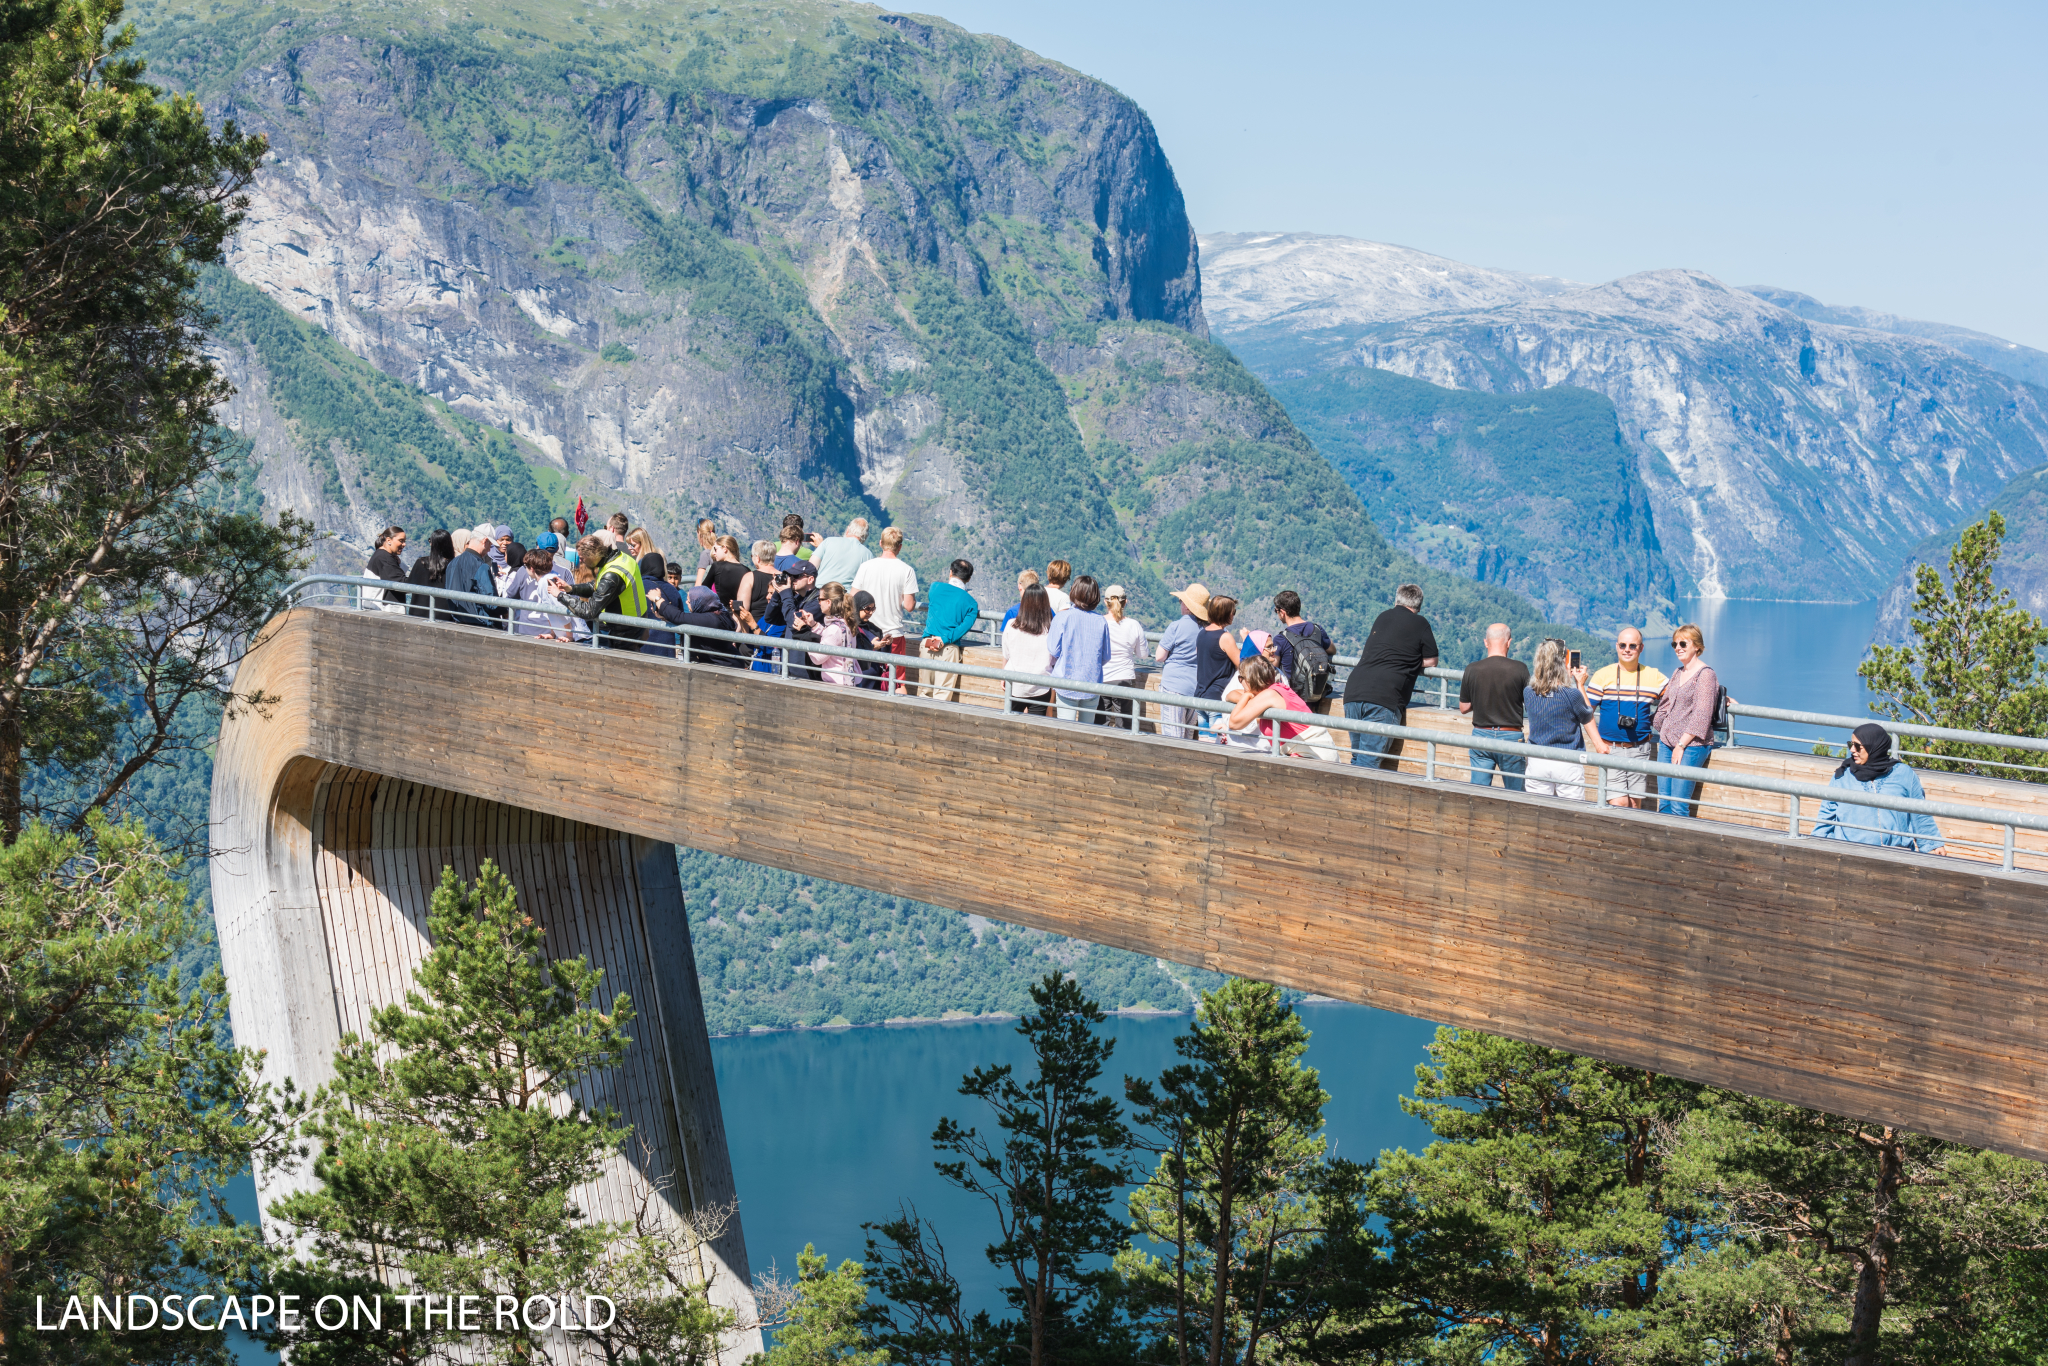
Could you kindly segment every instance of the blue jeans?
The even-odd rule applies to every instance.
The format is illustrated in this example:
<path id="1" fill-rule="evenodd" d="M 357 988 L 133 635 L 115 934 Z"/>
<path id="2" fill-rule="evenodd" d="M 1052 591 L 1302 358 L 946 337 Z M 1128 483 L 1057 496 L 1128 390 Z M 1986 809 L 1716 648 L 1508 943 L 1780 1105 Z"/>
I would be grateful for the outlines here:
<path id="1" fill-rule="evenodd" d="M 1525 791 L 1526 756 L 1484 750 L 1476 747 L 1476 742 L 1481 736 L 1521 743 L 1524 734 L 1519 729 L 1474 727 L 1475 747 L 1469 751 L 1472 783 L 1491 787 L 1495 770 L 1499 771 L 1504 789 L 1512 791 Z"/>
<path id="2" fill-rule="evenodd" d="M 1396 769 L 1403 746 L 1403 739 L 1351 731 L 1352 765 Z M 1404 716 L 1379 704 L 1344 702 L 1344 714 L 1347 719 L 1394 725 L 1404 725 Z"/>
<path id="3" fill-rule="evenodd" d="M 1667 777 L 1658 778 L 1660 799 L 1658 810 L 1662 814 L 1684 817 L 1695 817 L 1697 808 L 1696 798 L 1702 784 L 1696 781 Z M 1659 740 L 1657 748 L 1659 762 L 1703 769 L 1708 767 L 1711 751 L 1709 745 L 1688 745 L 1675 759 L 1673 748 Z"/>
<path id="4" fill-rule="evenodd" d="M 1088 694 L 1080 695 L 1056 693 L 1056 719 L 1094 724 L 1097 706 L 1100 700 L 1096 695 Z"/>

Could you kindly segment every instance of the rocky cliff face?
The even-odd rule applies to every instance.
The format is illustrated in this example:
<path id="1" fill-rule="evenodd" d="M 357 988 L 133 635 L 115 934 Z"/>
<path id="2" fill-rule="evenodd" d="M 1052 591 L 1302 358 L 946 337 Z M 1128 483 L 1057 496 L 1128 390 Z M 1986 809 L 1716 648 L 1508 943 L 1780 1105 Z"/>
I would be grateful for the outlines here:
<path id="1" fill-rule="evenodd" d="M 674 547 L 700 515 L 746 540 L 770 534 L 789 510 L 830 529 L 860 511 L 904 529 L 908 555 L 927 577 L 965 554 L 985 603 L 1009 602 L 1015 570 L 1060 558 L 1126 588 L 1154 625 L 1172 608 L 1165 589 L 1191 577 L 1253 601 L 1247 624 L 1269 625 L 1271 592 L 1299 588 L 1325 623 L 1354 641 L 1402 580 L 1425 583 L 1446 649 L 1502 618 L 1529 634 L 1541 618 L 1523 596 L 1430 570 L 1385 542 L 1356 498 L 1250 372 L 1208 340 L 1195 242 L 1171 168 L 1145 115 L 1117 92 L 995 37 L 831 1 L 532 11 L 489 2 L 454 13 L 420 5 L 196 8 L 186 0 L 152 12 L 145 45 L 153 70 L 273 142 L 227 275 L 213 281 L 217 352 L 241 391 L 222 416 L 252 443 L 264 493 L 328 529 L 324 567 L 359 565 L 370 533 L 392 520 L 413 528 L 504 519 L 524 531 L 583 496 L 599 515 L 622 506 Z"/>
<path id="2" fill-rule="evenodd" d="M 1263 374 L 1303 373 L 1343 363 L 1389 370 L 1453 388 L 1513 394 L 1568 384 L 1611 398 L 1654 511 L 1657 535 L 1684 591 L 1741 597 L 1852 601 L 1878 592 L 1921 538 L 1979 509 L 2018 472 L 2048 463 L 2048 393 L 1980 366 L 1952 348 L 1920 338 L 1817 322 L 1694 271 L 1649 272 L 1597 287 L 1503 303 L 1308 329 L 1247 318 L 1227 339 Z"/>
<path id="3" fill-rule="evenodd" d="M 1858 306 L 1829 306 L 1802 292 L 1768 286 L 1750 286 L 1747 291 L 1811 321 L 1922 338 L 1939 343 L 1964 354 L 1990 370 L 2037 385 L 2048 386 L 2048 353 L 1991 335 L 1942 323 L 1907 318 Z"/>
<path id="4" fill-rule="evenodd" d="M 273 149 L 228 262 L 234 273 L 389 376 L 408 380 L 454 413 L 517 437 L 535 461 L 601 502 L 616 498 L 672 534 L 702 513 L 746 537 L 770 533 L 785 509 L 835 523 L 866 505 L 905 525 L 928 563 L 959 553 L 999 565 L 1044 558 L 1016 534 L 1028 517 L 996 495 L 1006 453 L 976 439 L 971 403 L 928 382 L 947 309 L 996 302 L 1010 325 L 980 339 L 1028 368 L 1037 343 L 1063 325 L 1150 321 L 1205 336 L 1194 241 L 1174 178 L 1147 118 L 1113 90 L 1004 42 L 853 5 L 783 5 L 609 17 L 613 27 L 541 43 L 505 16 L 453 29 L 435 11 L 237 10 L 215 21 L 159 11 L 148 44 L 154 73 L 201 91 L 222 115 L 269 136 Z M 247 355 L 232 359 L 245 395 L 230 415 L 255 439 L 273 497 L 303 505 L 312 475 L 261 405 L 262 365 Z M 320 509 L 334 530 L 358 542 L 393 515 L 387 493 L 342 474 L 343 498 Z M 1100 488 L 1066 493 L 1062 522 L 1107 511 Z"/>

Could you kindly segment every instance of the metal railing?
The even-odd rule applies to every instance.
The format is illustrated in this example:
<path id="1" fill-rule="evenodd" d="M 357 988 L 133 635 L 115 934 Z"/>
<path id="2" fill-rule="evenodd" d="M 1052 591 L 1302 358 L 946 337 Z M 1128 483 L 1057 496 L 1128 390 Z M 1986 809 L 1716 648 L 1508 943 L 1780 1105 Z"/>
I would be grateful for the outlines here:
<path id="1" fill-rule="evenodd" d="M 1881 722 L 1891 734 L 2048 754 L 2048 739 L 1963 731 L 1885 720 Z M 1776 708 L 1729 700 L 1730 716 L 1845 731 L 1880 718 Z M 1435 666 L 1425 669 L 1411 696 L 1410 705 L 1449 711 L 1456 708 L 1455 692 L 1465 673 L 1461 668 Z M 1800 747 L 1795 752 L 1809 753 L 1820 737 L 1791 735 L 1730 725 L 1724 734 L 1730 747 L 1741 747 L 1742 740 L 1781 742 Z M 2021 772 L 2048 773 L 2048 764 L 2038 766 L 1972 757 L 1970 764 Z M 1333 694 L 1341 690 L 1359 655 L 1334 655 Z M 977 629 L 985 632 L 993 642 L 999 639 L 998 614 L 978 613 Z M 1954 758 L 1946 755 L 1900 747 L 1895 752 L 1906 758 Z M 1156 647 L 1164 632 L 1146 631 L 1147 644 Z"/>
<path id="2" fill-rule="evenodd" d="M 683 664 L 715 665 L 761 674 L 766 682 L 817 680 L 831 660 L 879 667 L 882 690 L 894 687 L 893 669 L 910 673 L 909 693 L 1048 716 L 1061 706 L 1054 692 L 1086 699 L 1067 713 L 1095 712 L 1103 700 L 1125 705 L 1088 719 L 1106 733 L 1136 738 L 1149 721 L 1155 740 L 1219 743 L 1262 752 L 1276 761 L 1319 759 L 1372 773 L 1384 762 L 1380 753 L 1360 750 L 1362 737 L 1376 737 L 1430 781 L 1466 774 L 1492 788 L 1489 766 L 1471 762 L 1472 751 L 1594 771 L 1592 781 L 1559 782 L 1590 816 L 1613 816 L 1630 793 L 1626 775 L 1695 786 L 1689 794 L 1675 788 L 1662 798 L 1666 806 L 1723 813 L 1720 819 L 1775 837 L 1814 838 L 1822 828 L 1872 835 L 1868 842 L 1845 836 L 1852 848 L 1866 851 L 1881 843 L 1914 850 L 1931 839 L 1849 814 L 1885 811 L 1987 827 L 1988 839 L 1943 832 L 1937 842 L 2013 871 L 2048 870 L 2048 814 L 1902 797 L 1761 775 L 1679 765 L 1320 714 L 1269 710 L 1245 732 L 1225 729 L 1233 703 L 1142 688 L 1018 672 L 929 655 L 906 655 L 604 613 L 588 624 L 555 602 L 511 599 L 341 575 L 312 575 L 289 586 L 281 603 L 411 613 L 431 619 L 534 637 L 549 634 L 578 649 L 606 645 L 665 656 Z M 1913 726 L 1934 738 L 2048 750 L 2048 742 Z M 1781 812 L 1706 795 L 1708 787 L 1784 798 Z M 1284 723 L 1308 728 L 1294 739 L 1277 736 Z M 410 599 L 409 605 L 378 598 L 381 589 Z M 1420 758 L 1406 754 L 1407 745 L 1421 746 Z M 935 684 L 930 677 L 949 675 L 951 684 Z M 2021 831 L 2039 837 L 2023 845 Z"/>

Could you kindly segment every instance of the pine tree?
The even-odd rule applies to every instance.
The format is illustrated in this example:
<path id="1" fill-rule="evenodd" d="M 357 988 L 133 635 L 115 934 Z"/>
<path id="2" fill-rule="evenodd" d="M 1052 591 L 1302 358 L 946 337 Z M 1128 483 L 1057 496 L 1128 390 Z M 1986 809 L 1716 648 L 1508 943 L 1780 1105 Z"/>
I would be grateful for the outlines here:
<path id="1" fill-rule="evenodd" d="M 90 1310 L 93 1297 L 188 1295 L 244 1285 L 259 1248 L 259 1232 L 228 1217 L 222 1176 L 244 1169 L 251 1144 L 267 1144 L 272 1134 L 254 1059 L 226 1043 L 226 1000 L 218 968 L 191 981 L 175 965 L 199 941 L 200 927 L 169 858 L 136 824 L 114 826 L 94 815 L 83 835 L 61 835 L 32 820 L 13 844 L 0 847 L 0 1358 L 12 1363 L 222 1362 L 230 1360 L 219 1335 L 192 1332 L 35 1331 L 37 1298 L 45 1301 L 45 1322 L 57 1323 L 73 1295 Z"/>
<path id="2" fill-rule="evenodd" d="M 1703 1303 L 1691 1278 L 1719 1281 L 1727 1270 L 1717 1262 L 1712 1209 L 1672 1172 L 1661 1136 L 1692 1104 L 1699 1088 L 1651 1073 L 1486 1034 L 1440 1029 L 1404 1110 L 1424 1118 L 1438 1138 L 1423 1153 L 1385 1153 L 1371 1178 L 1372 1210 L 1385 1221 L 1396 1283 L 1412 1308 L 1431 1319 L 1445 1349 L 1474 1357 L 1561 1365 L 1634 1358 L 1679 1361 L 1712 1359 L 1701 1321 L 1722 1312 L 1717 1296 Z M 1746 1320 L 1732 1327 L 1755 1338 L 1766 1330 Z"/>
<path id="3" fill-rule="evenodd" d="M 2040 1250 L 2048 1244 L 2048 1173 L 2037 1163 L 1773 1101 L 1709 1092 L 1679 1128 L 1680 1148 L 1698 1188 L 1718 1205 L 1730 1235 L 1748 1244 L 1779 1291 L 1783 1348 L 1851 1366 L 1969 1361 L 2036 1362 L 2048 1320 L 2040 1307 Z"/>
<path id="4" fill-rule="evenodd" d="M 1097 1084 L 1115 1043 L 1095 1033 L 1105 1016 L 1072 980 L 1050 973 L 1030 991 L 1034 1005 L 1017 1026 L 1032 1048 L 1036 1075 L 1020 1082 L 1009 1065 L 976 1068 L 963 1079 L 960 1094 L 986 1103 L 995 1114 L 1000 1140 L 944 1117 L 933 1134 L 934 1147 L 955 1157 L 935 1164 L 945 1178 L 988 1203 L 1000 1236 L 986 1251 L 991 1262 L 1009 1274 L 1004 1294 L 1015 1312 L 1021 1359 L 1033 1366 L 1084 1360 L 1117 1350 L 1115 1315 L 1106 1294 L 1112 1287 L 1111 1273 L 1086 1268 L 1087 1258 L 1113 1255 L 1122 1244 L 1121 1228 L 1110 1210 L 1116 1189 L 1128 1179 L 1122 1160 L 1130 1139 L 1115 1099 L 1100 1092 Z"/>
<path id="5" fill-rule="evenodd" d="M 577 1090 L 624 1059 L 635 1010 L 623 993 L 604 1006 L 598 997 L 602 973 L 582 959 L 548 959 L 541 928 L 518 910 L 514 888 L 489 861 L 472 888 L 446 869 L 428 911 L 431 946 L 405 1002 L 375 1012 L 368 1037 L 345 1036 L 336 1054 L 335 1079 L 315 1096 L 305 1131 L 321 1145 L 313 1170 L 320 1185 L 275 1201 L 271 1213 L 306 1237 L 312 1256 L 279 1271 L 279 1283 L 382 1295 L 389 1308 L 384 1332 L 349 1336 L 315 1332 L 277 1338 L 303 1362 L 412 1361 L 458 1341 L 516 1360 L 534 1360 L 540 1339 L 519 1320 L 503 1326 L 488 1311 L 478 1332 L 416 1313 L 408 1335 L 399 1296 L 420 1291 L 477 1295 L 488 1309 L 498 1297 L 583 1296 L 623 1282 L 629 1294 L 620 1314 L 685 1311 L 678 1323 L 647 1325 L 656 1336 L 695 1323 L 714 1331 L 725 1322 L 704 1311 L 702 1281 L 678 1275 L 667 1294 L 644 1262 L 646 1230 L 591 1219 L 575 1196 L 630 1134 L 612 1111 L 592 1111 L 577 1100 Z M 688 1262 L 696 1248 L 675 1246 L 665 1262 Z M 685 1345 L 700 1356 L 710 1347 L 701 1337 Z"/>
<path id="6" fill-rule="evenodd" d="M 1888 719 L 1952 729 L 2034 737 L 2048 731 L 2048 672 L 2044 672 L 2039 651 L 2048 646 L 2048 628 L 1992 581 L 2006 527 L 2001 515 L 1992 511 L 1984 521 L 1966 528 L 1950 553 L 1948 582 L 1930 565 L 1915 566 L 1914 645 L 1876 647 L 1858 672 L 1879 701 L 1877 710 Z M 2044 781 L 2039 754 L 1990 746 L 1914 738 L 1911 748 L 1937 757 L 1913 761 L 1928 768 Z M 1986 760 L 2021 768 L 1987 767 Z"/>
<path id="7" fill-rule="evenodd" d="M 1156 1083 L 1128 1078 L 1125 1092 L 1159 1159 L 1151 1178 L 1130 1195 L 1131 1233 L 1165 1252 L 1156 1256 L 1134 1242 L 1116 1260 L 1132 1315 L 1148 1336 L 1150 1359 L 1215 1366 L 1293 1352 L 1343 1329 L 1337 1283 L 1370 1274 L 1372 1261 L 1358 1209 L 1364 1173 L 1355 1163 L 1327 1161 L 1320 1114 L 1327 1100 L 1316 1071 L 1303 1063 L 1310 1032 L 1275 986 L 1234 979 L 1201 998 L 1195 1025 L 1174 1043 L 1185 1062 L 1165 1071 Z"/>
<path id="8" fill-rule="evenodd" d="M 750 1359 L 749 1366 L 888 1366 L 890 1352 L 872 1345 L 866 1333 L 868 1286 L 864 1265 L 849 1259 L 828 1272 L 829 1260 L 808 1243 L 799 1255 L 799 1279 L 789 1288 L 788 1303 L 780 1312 L 782 1323 L 775 1333 L 775 1343 L 767 1353 Z"/>
<path id="9" fill-rule="evenodd" d="M 0 6 L 0 348 L 0 840 L 19 833 L 30 768 L 45 764 L 63 772 L 50 815 L 71 829 L 118 798 L 138 770 L 195 744 L 177 725 L 185 707 L 251 705 L 232 688 L 233 662 L 310 541 L 310 527 L 288 514 L 275 525 L 223 505 L 222 480 L 234 443 L 212 420 L 231 390 L 203 351 L 207 319 L 196 292 L 197 274 L 236 229 L 264 142 L 227 124 L 214 131 L 198 101 L 147 85 L 118 0 L 8 0 Z"/>

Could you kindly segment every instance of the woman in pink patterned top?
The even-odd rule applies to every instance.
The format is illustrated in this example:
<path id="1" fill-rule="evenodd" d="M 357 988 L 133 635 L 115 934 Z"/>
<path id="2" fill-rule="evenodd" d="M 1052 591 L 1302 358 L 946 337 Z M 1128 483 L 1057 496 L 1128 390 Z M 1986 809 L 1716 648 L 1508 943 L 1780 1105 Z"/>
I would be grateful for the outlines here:
<path id="1" fill-rule="evenodd" d="M 1658 762 L 1705 769 L 1708 765 L 1713 744 L 1712 725 L 1720 690 L 1717 673 L 1703 662 L 1704 636 L 1696 625 L 1686 624 L 1674 631 L 1673 645 L 1680 667 L 1666 685 L 1658 701 L 1652 727 L 1658 741 Z M 1696 816 L 1699 782 L 1668 777 L 1659 778 L 1661 814 L 1687 817 Z"/>

